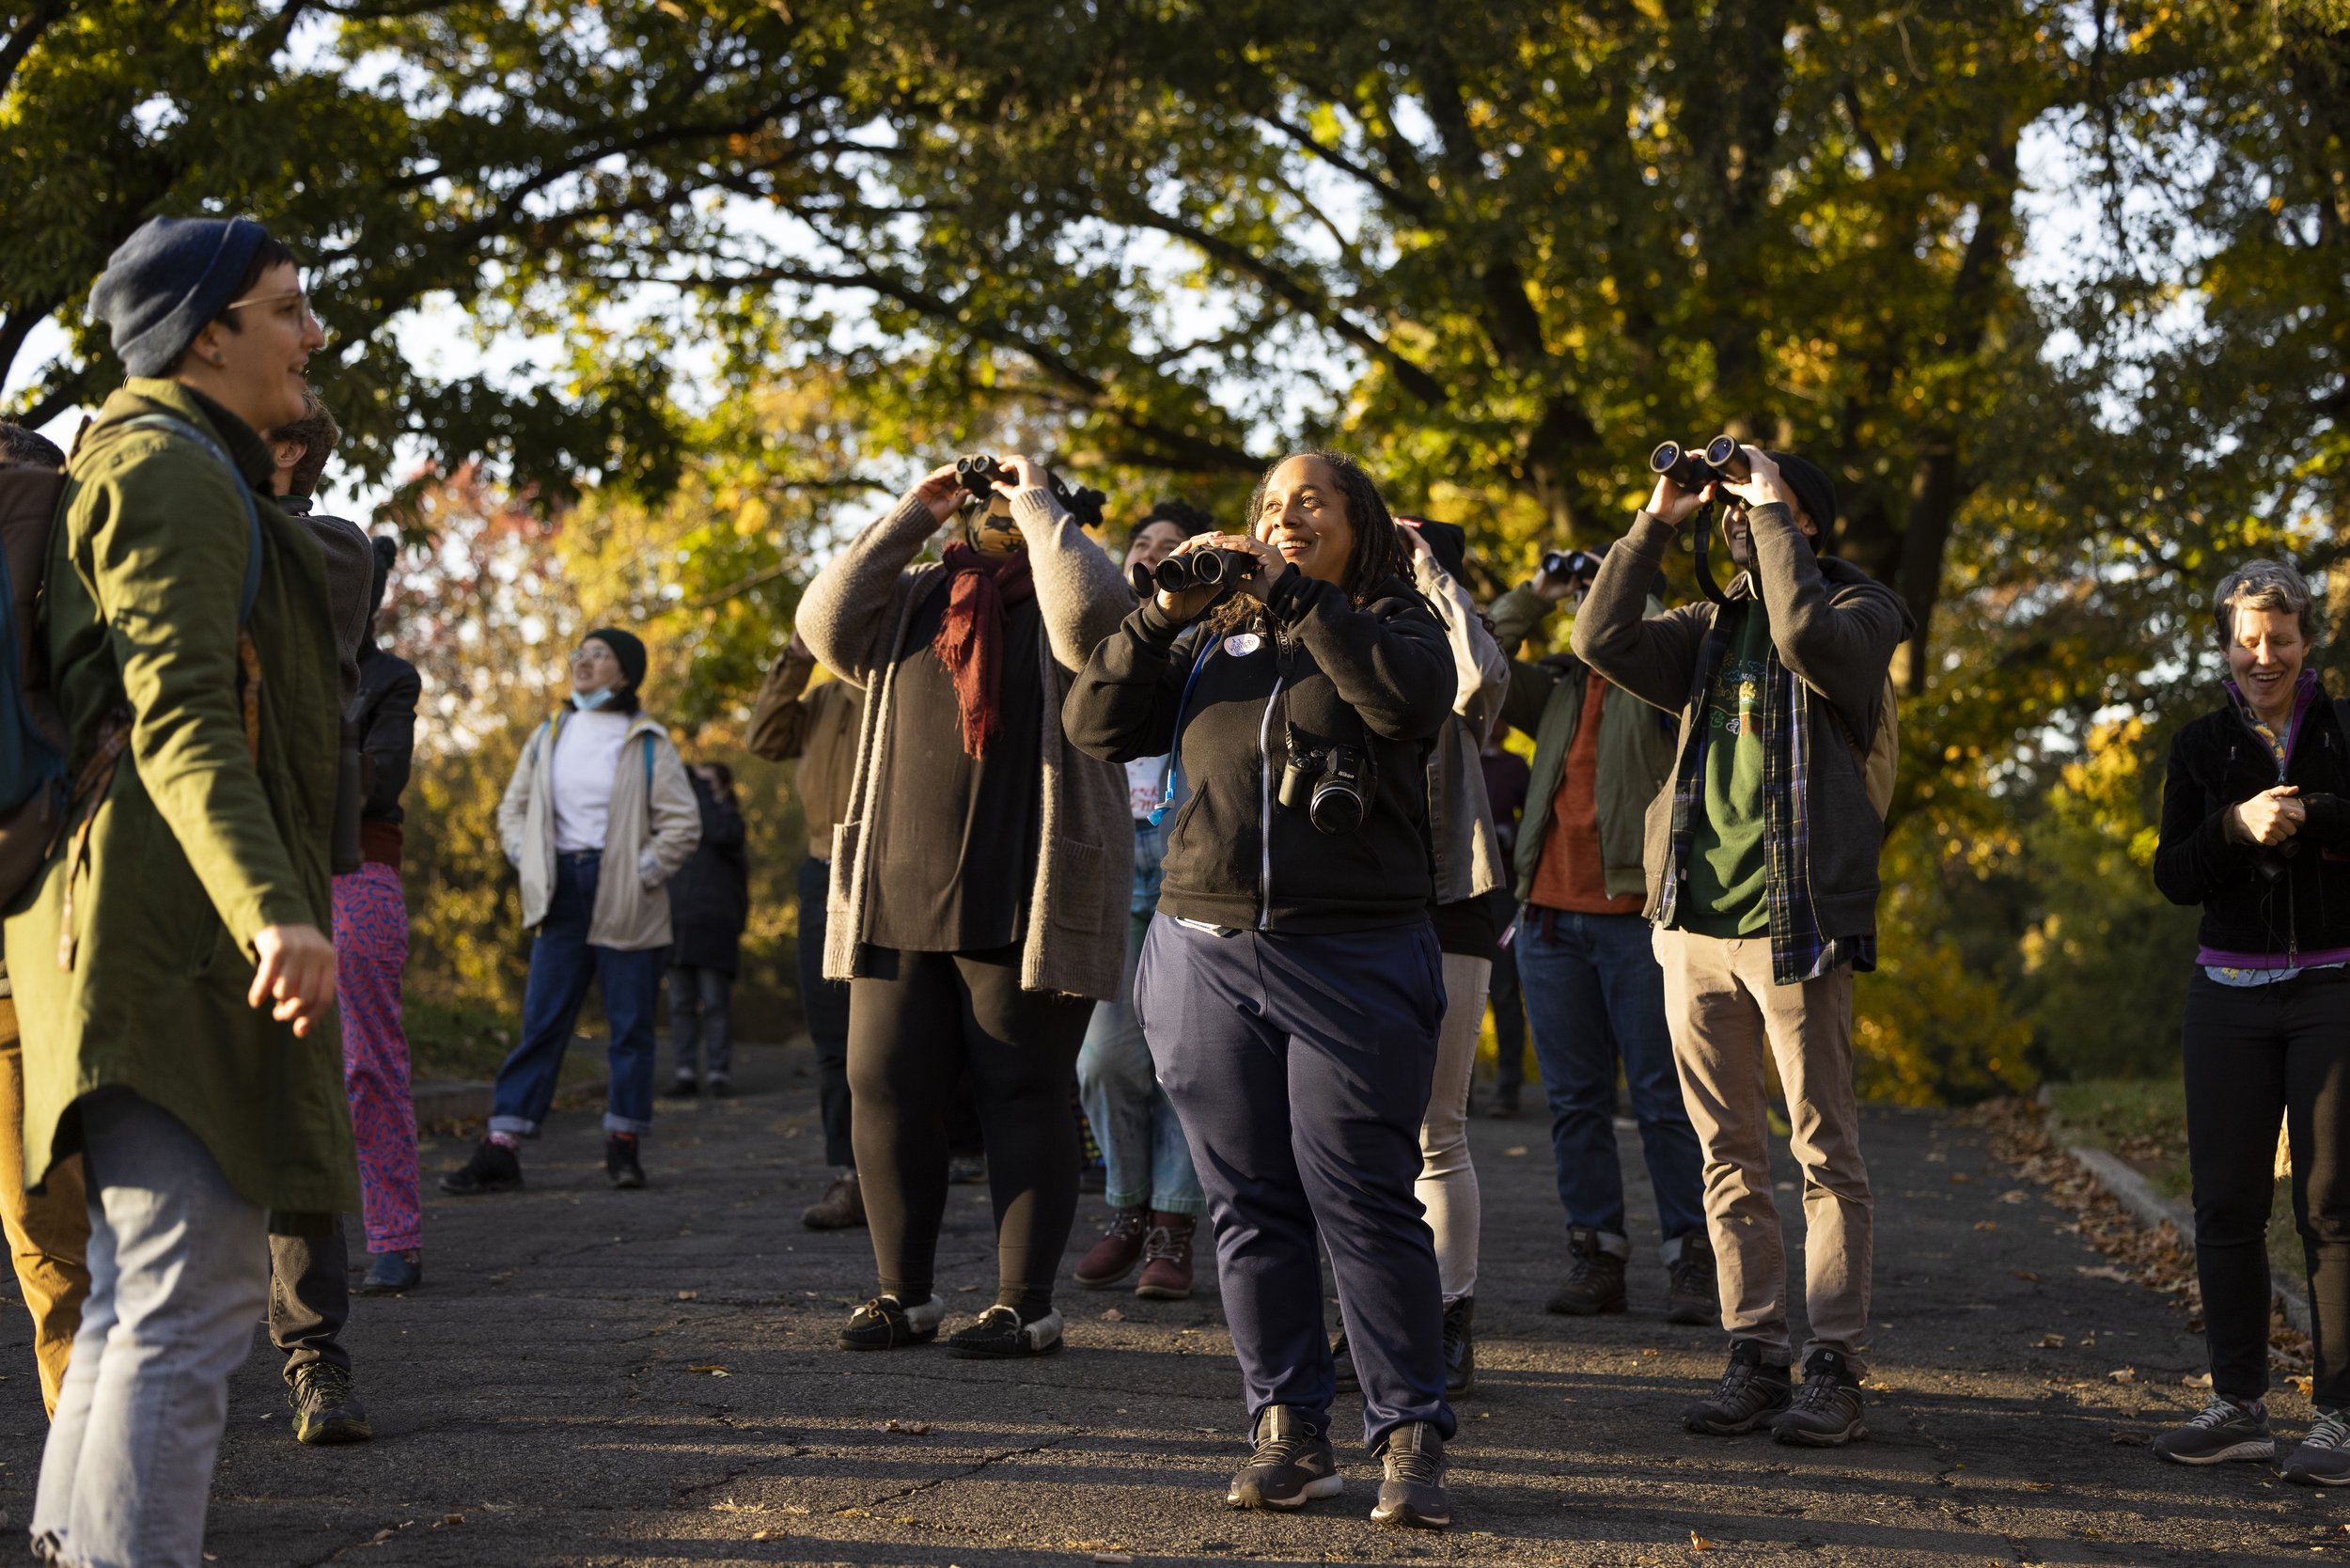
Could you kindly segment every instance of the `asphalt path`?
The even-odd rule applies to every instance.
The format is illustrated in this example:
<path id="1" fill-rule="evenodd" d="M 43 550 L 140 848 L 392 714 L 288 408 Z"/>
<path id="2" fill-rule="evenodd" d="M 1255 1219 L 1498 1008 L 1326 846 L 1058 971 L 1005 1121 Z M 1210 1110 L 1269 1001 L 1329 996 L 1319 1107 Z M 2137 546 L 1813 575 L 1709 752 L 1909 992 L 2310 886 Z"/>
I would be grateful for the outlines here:
<path id="1" fill-rule="evenodd" d="M 1631 1563 L 2304 1563 L 2350 1554 L 2350 1497 L 2286 1487 L 2260 1466 L 2186 1471 L 2152 1461 L 2144 1437 L 2201 1403 L 2200 1344 L 2171 1304 L 2123 1279 L 1968 1129 L 1929 1113 L 1877 1113 L 1865 1138 L 1879 1203 L 1868 1440 L 1833 1452 L 1684 1435 L 1676 1412 L 1718 1375 L 1726 1346 L 1717 1331 L 1667 1326 L 1653 1232 L 1637 1237 L 1629 1314 L 1586 1321 L 1544 1314 L 1565 1251 L 1542 1118 L 1474 1123 L 1485 1210 L 1477 1386 L 1451 1450 L 1455 1528 L 1445 1534 L 1381 1531 L 1366 1520 L 1377 1483 L 1348 1403 L 1339 1408 L 1345 1494 L 1297 1517 L 1235 1513 L 1220 1506 L 1224 1481 L 1242 1451 L 1238 1380 L 1212 1282 L 1180 1304 L 1069 1289 L 1067 1352 L 1026 1364 L 970 1363 L 931 1348 L 856 1356 L 833 1348 L 839 1323 L 871 1287 L 865 1232 L 809 1233 L 796 1218 L 823 1185 L 811 1064 L 805 1050 L 745 1047 L 741 1099 L 663 1105 L 641 1193 L 605 1187 L 596 1115 L 566 1110 L 525 1153 L 528 1188 L 500 1199 L 427 1199 L 427 1283 L 410 1297 L 358 1301 L 348 1337 L 377 1436 L 370 1445 L 308 1450 L 292 1442 L 274 1357 L 264 1339 L 235 1378 L 207 1556 L 231 1565 L 858 1563 L 995 1565 L 1120 1561 Z M 11 1521 L 0 1557 L 19 1561 L 43 1426 L 22 1309 L 0 1311 L 0 1501 Z M 992 1300 L 994 1271 L 984 1189 L 955 1188 L 941 1254 L 942 1289 L 960 1319 Z M 1634 1131 L 1620 1130 L 1637 1231 L 1653 1225 Z M 428 1143 L 427 1179 L 462 1161 L 462 1142 Z M 2297 1432 L 2307 1403 L 2288 1392 L 2274 1402 L 2282 1425 Z M 1073 1247 L 1089 1246 L 1103 1209 L 1089 1197 Z M 1793 1237 L 1802 1223 L 1792 1181 L 1780 1200 Z"/>

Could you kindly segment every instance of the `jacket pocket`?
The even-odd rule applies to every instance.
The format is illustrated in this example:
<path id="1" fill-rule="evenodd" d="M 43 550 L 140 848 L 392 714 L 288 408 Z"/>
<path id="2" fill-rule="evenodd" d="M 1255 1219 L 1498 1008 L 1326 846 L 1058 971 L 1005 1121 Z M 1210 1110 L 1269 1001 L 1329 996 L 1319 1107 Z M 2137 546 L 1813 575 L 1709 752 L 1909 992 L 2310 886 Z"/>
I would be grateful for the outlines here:
<path id="1" fill-rule="evenodd" d="M 1052 846 L 1054 863 L 1047 888 L 1051 922 L 1055 927 L 1079 933 L 1099 933 L 1106 902 L 1104 879 L 1109 862 L 1104 846 L 1065 837 L 1056 837 Z"/>

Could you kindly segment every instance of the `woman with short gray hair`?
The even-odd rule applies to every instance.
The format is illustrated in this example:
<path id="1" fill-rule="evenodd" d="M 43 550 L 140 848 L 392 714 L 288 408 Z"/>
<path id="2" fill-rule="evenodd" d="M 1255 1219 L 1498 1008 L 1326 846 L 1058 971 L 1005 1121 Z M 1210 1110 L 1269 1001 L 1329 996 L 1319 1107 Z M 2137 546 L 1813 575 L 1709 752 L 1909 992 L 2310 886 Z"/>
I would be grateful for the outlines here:
<path id="1" fill-rule="evenodd" d="M 2295 1214 L 2307 1262 L 2314 1320 L 2313 1424 L 2280 1469 L 2288 1481 L 2350 1485 L 2350 1184 L 2342 1132 L 2350 1112 L 2350 748 L 2338 710 L 2305 664 L 2317 626 L 2311 590 L 2289 563 L 2256 559 L 2227 576 L 2214 596 L 2215 626 L 2228 671 L 2223 705 L 2185 727 L 2171 744 L 2154 874 L 2169 900 L 2203 908 L 2184 1023 L 2183 1050 L 2198 1260 L 2213 1388 L 2206 1409 L 2154 1442 L 2158 1457 L 2193 1466 L 2276 1456 L 2266 1409 L 2271 1282 L 2265 1237 L 2272 1199 L 2272 1159 L 2280 1120 L 2291 1142 Z"/>

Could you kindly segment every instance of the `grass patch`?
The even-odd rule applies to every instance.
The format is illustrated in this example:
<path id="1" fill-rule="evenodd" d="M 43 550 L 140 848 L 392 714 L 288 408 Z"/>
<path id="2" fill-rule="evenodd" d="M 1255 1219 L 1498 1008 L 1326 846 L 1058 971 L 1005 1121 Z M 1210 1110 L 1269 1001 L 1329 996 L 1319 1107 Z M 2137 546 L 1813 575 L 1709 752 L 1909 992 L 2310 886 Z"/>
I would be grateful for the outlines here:
<path id="1" fill-rule="evenodd" d="M 2186 1115 L 2182 1080 L 2170 1079 L 2087 1080 L 2050 1085 L 2052 1106 L 2070 1138 L 2112 1152 L 2141 1172 L 2159 1195 L 2192 1209 L 2192 1184 L 2187 1159 Z M 2289 1181 L 2276 1184 L 2266 1247 L 2273 1269 L 2292 1279 L 2302 1280 L 2306 1267 L 2300 1240 L 2294 1225 Z"/>
<path id="2" fill-rule="evenodd" d="M 504 1011 L 409 995 L 403 1000 L 403 1021 L 409 1043 L 413 1076 L 415 1080 L 439 1079 L 489 1081 L 518 1039 L 518 1020 Z M 600 1019 L 592 1039 L 578 1039 L 566 1054 L 558 1081 L 564 1088 L 603 1077 L 606 1072 Z M 591 1022 L 583 1014 L 583 1032 Z"/>

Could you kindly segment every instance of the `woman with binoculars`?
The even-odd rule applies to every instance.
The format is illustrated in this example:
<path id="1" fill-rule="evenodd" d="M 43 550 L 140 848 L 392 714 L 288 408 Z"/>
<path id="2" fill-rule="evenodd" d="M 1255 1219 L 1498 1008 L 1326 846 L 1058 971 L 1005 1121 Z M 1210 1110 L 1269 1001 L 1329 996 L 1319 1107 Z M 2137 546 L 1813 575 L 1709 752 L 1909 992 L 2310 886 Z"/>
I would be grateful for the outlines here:
<path id="1" fill-rule="evenodd" d="M 1170 591 L 1164 564 L 1146 601 L 1094 653 L 1068 697 L 1063 721 L 1079 748 L 1112 761 L 1173 752 L 1161 810 L 1174 808 L 1159 908 L 1142 951 L 1135 999 L 1161 1079 L 1183 1121 L 1215 1226 L 1222 1296 L 1245 1382 L 1254 1450 L 1227 1492 L 1231 1507 L 1290 1509 L 1341 1489 L 1328 1434 L 1335 1376 L 1322 1312 L 1318 1236 L 1332 1257 L 1344 1325 L 1364 1398 L 1365 1438 L 1386 1468 L 1374 1522 L 1434 1529 L 1449 1524 L 1441 1457 L 1454 1422 L 1445 1393 L 1438 1263 L 1414 1185 L 1446 997 L 1433 925 L 1425 777 L 1427 749 L 1453 709 L 1456 672 L 1443 629 L 1411 586 L 1407 549 L 1371 478 L 1350 459 L 1312 452 L 1284 459 L 1262 478 L 1250 505 L 1251 535 L 1194 538 L 1174 556 L 1196 584 L 1198 557 L 1219 552 L 1220 579 Z"/>
<path id="2" fill-rule="evenodd" d="M 948 1187 L 948 1103 L 967 1073 L 985 1136 L 997 1239 L 997 1300 L 948 1342 L 962 1356 L 1020 1357 L 1059 1350 L 1062 1325 L 1051 1291 L 1077 1207 L 1077 1140 L 1069 1101 L 1075 1058 L 1096 1000 L 1118 996 L 1133 833 L 1120 771 L 1071 749 L 1059 723 L 1065 685 L 1133 602 L 1116 566 L 1068 514 L 1042 468 L 1020 457 L 937 468 L 820 572 L 799 605 L 798 631 L 817 658 L 868 694 L 849 800 L 833 839 L 824 974 L 851 981 L 848 1058 L 854 1150 L 880 1287 L 841 1330 L 843 1348 L 879 1352 L 936 1338 L 946 1305 L 933 1289 L 935 1251 Z M 914 564 L 932 534 L 960 513 L 965 522 L 935 564 Z"/>

